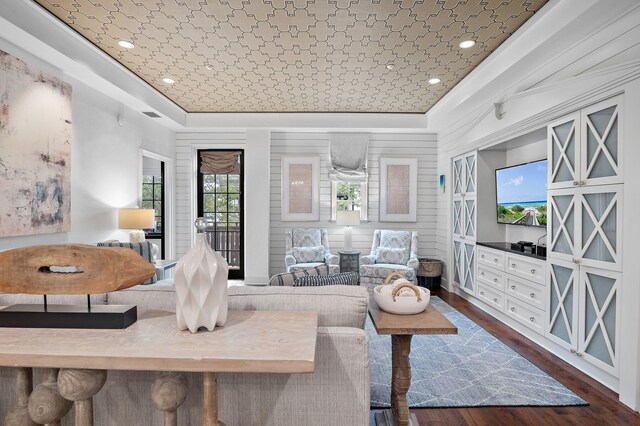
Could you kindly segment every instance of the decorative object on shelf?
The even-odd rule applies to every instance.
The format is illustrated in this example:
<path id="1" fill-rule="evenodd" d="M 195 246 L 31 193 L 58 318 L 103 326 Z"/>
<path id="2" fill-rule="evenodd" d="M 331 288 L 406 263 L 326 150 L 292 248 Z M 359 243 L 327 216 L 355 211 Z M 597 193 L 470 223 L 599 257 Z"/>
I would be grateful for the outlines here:
<path id="1" fill-rule="evenodd" d="M 395 222 L 416 222 L 417 218 L 417 158 L 380 157 L 380 162 L 380 221 Z"/>
<path id="2" fill-rule="evenodd" d="M 429 303 L 430 295 L 430 291 L 426 289 L 413 285 L 404 275 L 398 272 L 393 272 L 387 276 L 383 284 L 374 288 L 374 298 L 379 307 L 384 311 L 395 314 L 408 315 L 421 313 L 426 309 Z M 390 283 L 394 278 L 398 278 L 394 282 Z"/>
<path id="3" fill-rule="evenodd" d="M 442 269 L 442 261 L 437 259 L 425 258 L 419 258 L 419 264 L 417 274 L 418 285 L 430 289 L 440 288 Z"/>
<path id="4" fill-rule="evenodd" d="M 352 226 L 360 225 L 360 211 L 338 211 L 336 214 L 336 225 L 345 227 L 344 247 L 344 251 L 348 252 L 352 252 Z"/>
<path id="5" fill-rule="evenodd" d="M 202 217 L 195 220 L 195 226 L 197 230 L 196 243 L 178 262 L 174 277 L 176 293 L 176 314 L 179 330 L 188 330 L 195 334 L 201 326 L 212 332 L 216 326 L 224 326 L 227 317 L 228 303 L 227 297 L 228 263 L 221 255 L 213 250 L 206 240 L 204 232 L 207 226 L 206 222 Z"/>
<path id="6" fill-rule="evenodd" d="M 149 229 L 155 227 L 155 213 L 154 209 L 122 208 L 118 212 L 118 227 L 121 229 L 129 229 L 133 230 L 129 234 L 129 242 L 145 242 L 145 234 L 143 229 Z"/>
<path id="7" fill-rule="evenodd" d="M 5 52 L 0 50 L 0 139 L 2 143 L 0 169 L 4 177 L 0 186 L 0 215 L 2 222 L 0 229 L 0 237 L 66 232 L 70 231 L 71 171 L 72 110 L 72 90 L 71 85 L 40 70 Z"/>
<path id="8" fill-rule="evenodd" d="M 133 250 L 126 248 L 96 247 L 85 245 L 68 245 L 50 245 L 20 248 L 0 252 L 0 293 L 37 294 L 44 295 L 44 303 L 27 305 L 23 304 L 9 306 L 0 310 L 0 327 L 91 328 L 126 328 L 137 320 L 136 305 L 101 305 L 91 306 L 89 298 L 86 308 L 75 305 L 53 305 L 47 303 L 47 294 L 65 295 L 80 294 L 100 294 L 125 289 L 138 284 L 154 276 L 155 272 L 154 266 Z"/>
<path id="9" fill-rule="evenodd" d="M 320 217 L 319 212 L 319 182 L 320 158 L 317 156 L 290 156 L 286 155 L 282 157 L 281 172 L 281 187 L 282 191 L 281 206 L 281 221 L 319 221 Z"/>

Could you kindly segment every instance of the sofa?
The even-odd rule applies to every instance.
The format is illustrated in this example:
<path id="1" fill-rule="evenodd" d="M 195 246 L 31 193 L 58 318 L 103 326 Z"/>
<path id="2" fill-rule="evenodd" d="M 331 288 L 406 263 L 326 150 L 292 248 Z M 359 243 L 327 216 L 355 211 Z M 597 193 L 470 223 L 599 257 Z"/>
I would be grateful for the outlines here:
<path id="1" fill-rule="evenodd" d="M 288 287 L 261 287 L 235 286 L 229 288 L 229 309 L 242 310 L 294 310 L 319 312 L 315 372 L 310 374 L 219 374 L 219 395 L 220 419 L 228 426 L 360 425 L 369 425 L 370 395 L 370 383 L 367 335 L 363 329 L 368 307 L 368 292 L 361 286 L 334 286 L 296 288 Z M 106 384 L 94 398 L 95 425 L 163 424 L 162 413 L 155 409 L 150 398 L 150 386 L 160 373 L 145 371 L 109 371 Z M 175 311 L 175 293 L 171 280 L 163 280 L 151 285 L 141 285 L 117 292 L 91 296 L 93 304 L 135 304 L 140 309 L 154 309 Z M 185 402 L 178 410 L 178 425 L 201 425 L 202 374 L 188 372 L 189 393 Z M 0 372 L 0 421 L 17 400 L 15 369 L 1 367 Z M 0 307 L 16 303 L 40 303 L 41 296 L 0 294 Z M 49 303 L 86 303 L 86 296 L 49 296 Z M 34 384 L 40 383 L 42 371 L 37 368 L 34 372 Z M 72 425 L 72 413 L 63 418 L 63 425 Z"/>

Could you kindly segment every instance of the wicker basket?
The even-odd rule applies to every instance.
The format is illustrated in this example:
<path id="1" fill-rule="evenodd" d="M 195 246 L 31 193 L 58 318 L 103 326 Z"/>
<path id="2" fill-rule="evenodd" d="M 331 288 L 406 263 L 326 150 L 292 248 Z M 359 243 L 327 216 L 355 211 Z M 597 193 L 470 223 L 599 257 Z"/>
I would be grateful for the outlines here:
<path id="1" fill-rule="evenodd" d="M 418 276 L 427 277 L 440 277 L 442 273 L 442 263 L 439 259 L 423 258 L 419 258 L 419 267 L 417 273 Z"/>

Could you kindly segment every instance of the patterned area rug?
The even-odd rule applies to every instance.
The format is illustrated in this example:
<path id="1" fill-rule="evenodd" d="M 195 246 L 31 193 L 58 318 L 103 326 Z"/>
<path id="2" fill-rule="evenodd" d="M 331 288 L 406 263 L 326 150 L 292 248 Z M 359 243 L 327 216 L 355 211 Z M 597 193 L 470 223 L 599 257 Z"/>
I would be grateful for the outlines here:
<path id="1" fill-rule="evenodd" d="M 431 303 L 451 321 L 459 330 L 457 335 L 417 335 L 413 337 L 410 357 L 412 370 L 412 382 L 408 395 L 409 407 L 463 407 L 486 406 L 553 406 L 588 405 L 585 401 L 449 305 L 437 297 L 431 297 Z M 371 397 L 371 407 L 389 408 L 391 374 L 391 336 L 378 336 L 369 318 L 365 327 L 370 339 Z"/>

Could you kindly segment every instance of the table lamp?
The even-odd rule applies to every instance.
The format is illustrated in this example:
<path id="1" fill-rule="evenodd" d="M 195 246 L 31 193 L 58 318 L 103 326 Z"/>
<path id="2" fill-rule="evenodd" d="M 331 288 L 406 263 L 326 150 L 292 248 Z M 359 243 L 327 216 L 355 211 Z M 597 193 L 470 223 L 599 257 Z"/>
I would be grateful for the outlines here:
<path id="1" fill-rule="evenodd" d="M 122 208 L 118 212 L 118 227 L 121 229 L 129 229 L 133 230 L 129 234 L 129 242 L 141 242 L 145 241 L 145 234 L 143 230 L 153 228 L 155 224 L 155 213 L 154 209 Z"/>
<path id="2" fill-rule="evenodd" d="M 360 224 L 360 211 L 354 211 L 336 211 L 336 225 L 345 226 L 344 249 L 347 253 L 352 251 L 352 230 L 351 226 L 358 225 Z"/>

